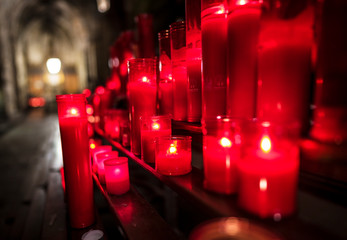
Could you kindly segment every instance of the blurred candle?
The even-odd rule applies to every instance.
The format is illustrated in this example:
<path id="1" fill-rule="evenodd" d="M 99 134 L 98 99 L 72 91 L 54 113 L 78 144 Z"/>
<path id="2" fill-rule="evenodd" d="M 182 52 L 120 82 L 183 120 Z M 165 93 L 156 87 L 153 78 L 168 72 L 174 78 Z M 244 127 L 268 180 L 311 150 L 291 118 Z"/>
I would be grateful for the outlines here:
<path id="1" fill-rule="evenodd" d="M 238 203 L 242 208 L 263 218 L 289 215 L 294 212 L 296 204 L 296 196 L 299 165 L 299 152 L 295 137 L 291 136 L 295 131 L 283 127 L 273 126 L 268 122 L 264 122 L 257 124 L 253 123 L 246 129 L 243 144 L 245 157 L 239 163 L 239 182 Z"/>
<path id="2" fill-rule="evenodd" d="M 141 118 L 141 157 L 145 162 L 154 163 L 155 161 L 155 138 L 162 136 L 171 136 L 171 118 L 168 116 L 152 116 L 150 117 L 145 117 Z"/>
<path id="3" fill-rule="evenodd" d="M 72 94 L 70 95 L 57 95 L 56 98 L 58 109 L 58 114 L 62 147 L 65 183 L 69 217 L 71 226 L 74 228 L 83 228 L 89 226 L 94 223 L 95 218 L 93 194 L 93 184 L 91 166 L 89 158 L 89 145 L 87 127 L 86 104 L 86 99 L 84 94 Z"/>
<path id="4" fill-rule="evenodd" d="M 192 169 L 191 164 L 191 136 L 171 136 L 169 137 L 162 137 L 156 138 L 156 150 L 155 167 L 157 172 L 164 175 L 169 175 L 173 176 L 182 175 L 189 173 Z"/>
<path id="5" fill-rule="evenodd" d="M 186 44 L 187 48 L 186 53 L 188 85 L 187 100 L 187 122 L 200 122 L 201 118 L 201 57 L 202 53 L 201 46 L 201 0 L 186 0 Z"/>
<path id="6" fill-rule="evenodd" d="M 125 157 L 114 157 L 104 161 L 105 169 L 105 173 L 106 189 L 109 194 L 120 195 L 121 195 L 129 191 L 130 187 L 129 174 L 128 163 L 128 159 Z"/>
<path id="7" fill-rule="evenodd" d="M 185 23 L 184 21 L 180 21 L 171 24 L 170 27 L 171 49 L 172 71 L 173 85 L 173 119 L 179 121 L 183 121 L 187 120 L 187 76 L 186 53 L 186 44 Z"/>
<path id="8" fill-rule="evenodd" d="M 168 114 L 172 115 L 173 111 L 173 101 L 172 76 L 171 55 L 170 34 L 170 30 L 164 30 L 158 33 L 159 45 L 159 66 L 160 76 L 158 90 L 159 113 L 163 115 Z"/>
<path id="9" fill-rule="evenodd" d="M 226 92 L 227 74 L 226 61 L 227 57 L 226 53 L 227 29 L 227 11 L 224 0 L 217 0 L 213 1 L 209 0 L 202 0 L 201 7 L 202 11 L 201 16 L 202 46 L 202 74 L 203 78 L 202 85 L 202 118 L 211 117 L 215 117 L 219 115 L 225 115 L 226 109 Z"/>
<path id="10" fill-rule="evenodd" d="M 229 116 L 241 118 L 251 118 L 255 117 L 256 99 L 256 89 L 257 77 L 256 66 L 258 37 L 260 25 L 260 18 L 261 12 L 259 0 L 228 0 L 228 51 L 227 62 L 228 70 L 227 93 L 227 113 Z"/>
<path id="11" fill-rule="evenodd" d="M 224 194 L 237 193 L 237 163 L 240 158 L 240 152 L 241 140 L 240 125 L 240 121 L 227 117 L 220 117 L 205 119 L 203 127 L 203 153 L 204 175 L 204 187 L 209 190 Z"/>
<path id="12" fill-rule="evenodd" d="M 108 152 L 103 152 L 96 154 L 96 159 L 98 176 L 100 183 L 105 184 L 105 170 L 104 161 L 109 159 L 118 157 L 118 152 L 116 151 L 110 151 Z"/>
<path id="13" fill-rule="evenodd" d="M 130 59 L 128 63 L 129 76 L 128 89 L 129 108 L 130 114 L 130 134 L 131 132 L 130 141 L 131 151 L 136 155 L 140 155 L 141 151 L 140 120 L 140 116 L 150 116 L 155 115 L 156 111 L 156 97 L 157 93 L 156 82 L 156 60 L 149 58 L 141 58 L 137 59 Z"/>
<path id="14" fill-rule="evenodd" d="M 264 6 L 261 21 L 261 29 L 259 34 L 258 59 L 258 82 L 257 105 L 257 118 L 265 121 L 269 121 L 281 123 L 292 123 L 301 126 L 302 135 L 306 132 L 309 124 L 311 72 L 311 49 L 313 45 L 313 7 L 307 4 L 306 8 L 286 9 L 289 4 L 276 4 L 274 0 L 272 4 Z M 284 15 L 288 11 L 288 16 Z"/>
<path id="15" fill-rule="evenodd" d="M 96 159 L 96 155 L 100 153 L 107 152 L 113 151 L 112 150 L 112 146 L 108 145 L 103 145 L 95 147 L 91 153 L 92 153 L 92 160 L 93 172 L 96 173 L 98 172 L 98 165 Z"/>

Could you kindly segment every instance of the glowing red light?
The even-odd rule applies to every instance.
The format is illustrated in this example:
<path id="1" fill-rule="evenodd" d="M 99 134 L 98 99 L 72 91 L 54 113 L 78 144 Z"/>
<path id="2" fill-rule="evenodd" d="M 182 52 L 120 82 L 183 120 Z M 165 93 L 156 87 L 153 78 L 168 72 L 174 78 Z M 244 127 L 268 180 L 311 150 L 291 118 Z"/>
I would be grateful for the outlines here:
<path id="1" fill-rule="evenodd" d="M 100 95 L 104 94 L 105 90 L 106 89 L 102 86 L 98 86 L 95 91 L 96 91 L 96 93 Z"/>
<path id="2" fill-rule="evenodd" d="M 88 115 L 92 115 L 94 111 L 92 106 L 88 104 L 87 104 L 86 108 L 86 112 Z"/>
<path id="3" fill-rule="evenodd" d="M 173 144 L 171 144 L 169 149 L 169 153 L 172 154 L 176 154 L 177 153 L 177 149 L 175 145 Z"/>
<path id="4" fill-rule="evenodd" d="M 228 138 L 224 137 L 222 139 L 221 137 L 220 144 L 220 145 L 226 148 L 226 147 L 230 148 L 232 145 L 232 143 Z"/>
<path id="5" fill-rule="evenodd" d="M 90 145 L 90 149 L 95 149 L 96 146 L 95 143 L 91 143 Z"/>
<path id="6" fill-rule="evenodd" d="M 159 123 L 153 123 L 152 126 L 153 131 L 154 130 L 158 130 L 160 127 Z"/>
<path id="7" fill-rule="evenodd" d="M 84 94 L 85 94 L 86 98 L 90 97 L 91 95 L 91 90 L 89 89 L 85 89 L 81 92 Z"/>
<path id="8" fill-rule="evenodd" d="M 97 95 L 95 95 L 93 99 L 93 102 L 95 106 L 98 106 L 100 103 L 100 97 Z"/>
<path id="9" fill-rule="evenodd" d="M 143 81 L 141 82 L 149 82 L 149 79 L 145 76 L 144 77 L 143 76 L 141 80 Z"/>
<path id="10" fill-rule="evenodd" d="M 263 122 L 260 124 L 264 127 L 270 127 L 270 122 Z"/>
<path id="11" fill-rule="evenodd" d="M 259 189 L 262 191 L 266 191 L 267 189 L 267 179 L 265 178 L 261 178 L 259 182 Z"/>
<path id="12" fill-rule="evenodd" d="M 266 153 L 270 152 L 271 148 L 271 141 L 269 137 L 268 136 L 264 136 L 261 141 L 260 148 L 261 146 L 262 151 Z"/>

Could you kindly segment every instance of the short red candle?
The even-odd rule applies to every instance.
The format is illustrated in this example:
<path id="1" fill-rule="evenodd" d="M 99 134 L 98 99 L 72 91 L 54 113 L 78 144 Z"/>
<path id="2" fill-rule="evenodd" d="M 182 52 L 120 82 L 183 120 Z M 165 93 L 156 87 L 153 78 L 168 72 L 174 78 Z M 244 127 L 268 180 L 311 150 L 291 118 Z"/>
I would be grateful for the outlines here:
<path id="1" fill-rule="evenodd" d="M 228 53 L 227 60 L 228 71 L 227 94 L 227 113 L 229 116 L 241 118 L 251 118 L 255 117 L 256 102 L 257 78 L 256 66 L 258 37 L 260 25 L 260 18 L 261 12 L 259 0 L 229 0 L 228 19 Z"/>
<path id="2" fill-rule="evenodd" d="M 227 57 L 226 53 L 227 43 L 226 45 L 227 37 L 227 10 L 223 0 L 209 1 L 211 0 L 203 0 L 201 5 L 202 9 L 201 17 L 202 45 L 202 74 L 203 78 L 202 85 L 202 117 L 214 117 L 220 115 L 225 115 L 226 109 L 226 92 L 227 74 L 226 61 Z"/>
<path id="3" fill-rule="evenodd" d="M 96 173 L 98 172 L 98 165 L 96 159 L 96 155 L 100 153 L 107 152 L 113 151 L 112 150 L 112 146 L 108 145 L 101 145 L 103 146 L 99 146 L 95 147 L 95 148 L 92 152 L 92 160 L 93 172 Z"/>
<path id="4" fill-rule="evenodd" d="M 121 195 L 129 191 L 130 187 L 129 174 L 128 163 L 128 159 L 125 157 L 118 157 L 116 158 L 110 158 L 109 160 L 105 160 L 104 162 L 105 168 L 105 173 L 106 189 L 108 193 L 116 195 Z"/>
<path id="5" fill-rule="evenodd" d="M 141 157 L 145 162 L 154 163 L 155 161 L 155 138 L 163 136 L 171 136 L 171 120 L 170 116 L 153 116 L 151 117 L 145 117 L 141 118 Z"/>
<path id="6" fill-rule="evenodd" d="M 240 158 L 240 152 L 241 140 L 240 125 L 239 121 L 226 117 L 218 117 L 216 118 L 205 119 L 203 127 L 203 152 L 204 174 L 204 188 L 218 193 L 227 194 L 236 193 L 237 189 L 237 163 Z"/>
<path id="7" fill-rule="evenodd" d="M 186 45 L 185 24 L 184 20 L 183 21 L 175 22 L 170 25 L 171 51 L 172 68 L 173 90 L 173 119 L 179 121 L 185 121 L 187 118 L 187 76 L 186 53 Z"/>
<path id="8" fill-rule="evenodd" d="M 243 144 L 244 150 L 244 155 L 243 159 L 239 161 L 239 179 L 240 183 L 239 188 L 238 202 L 241 207 L 263 218 L 270 217 L 279 218 L 293 213 L 295 209 L 299 164 L 299 154 L 298 147 L 293 139 L 288 135 L 279 135 L 287 132 L 281 127 L 272 126 L 267 122 L 263 122 L 262 125 L 255 125 L 258 129 L 250 127 L 248 134 L 245 135 Z"/>
<path id="9" fill-rule="evenodd" d="M 171 136 L 169 137 L 164 137 L 156 138 L 156 150 L 155 167 L 157 172 L 164 175 L 169 175 L 173 176 L 182 175 L 189 173 L 192 169 L 191 164 L 191 136 Z"/>
<path id="10" fill-rule="evenodd" d="M 157 93 L 156 82 L 156 60 L 148 58 L 147 59 L 143 58 L 144 59 L 130 59 L 128 63 L 129 74 L 128 91 L 129 107 L 130 114 L 131 112 L 130 123 L 131 123 L 130 128 L 131 133 L 130 140 L 131 151 L 136 155 L 140 155 L 141 151 L 140 123 L 140 116 L 150 116 L 155 115 L 156 111 L 156 97 Z"/>
<path id="11" fill-rule="evenodd" d="M 65 178 L 68 208 L 70 223 L 73 228 L 83 228 L 93 224 L 95 219 L 93 193 L 93 184 L 91 166 L 89 156 L 89 144 L 87 128 L 86 103 L 86 99 L 84 94 L 73 94 L 69 95 L 57 95 L 56 98 L 58 109 L 58 114 L 62 147 L 64 170 L 64 176 Z"/>
<path id="12" fill-rule="evenodd" d="M 96 154 L 96 155 L 97 168 L 98 176 L 100 183 L 105 184 L 105 170 L 104 161 L 105 161 L 109 159 L 118 157 L 118 152 L 116 151 L 110 151 L 108 152 L 103 152 Z"/>

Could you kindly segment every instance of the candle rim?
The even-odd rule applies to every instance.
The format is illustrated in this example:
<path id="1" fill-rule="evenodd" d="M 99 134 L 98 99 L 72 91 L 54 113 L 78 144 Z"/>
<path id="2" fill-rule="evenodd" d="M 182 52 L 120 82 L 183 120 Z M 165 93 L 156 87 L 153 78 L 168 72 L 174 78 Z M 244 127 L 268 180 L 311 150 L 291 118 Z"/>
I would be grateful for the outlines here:
<path id="1" fill-rule="evenodd" d="M 105 159 L 113 158 L 114 157 L 118 157 L 119 155 L 118 151 L 107 151 L 109 152 L 104 152 L 98 153 L 95 155 L 98 160 Z"/>
<path id="2" fill-rule="evenodd" d="M 184 140 L 191 141 L 192 139 L 192 137 L 191 136 L 181 135 L 172 135 L 168 136 L 161 136 L 154 138 L 157 140 L 155 141 L 164 140 Z"/>
<path id="3" fill-rule="evenodd" d="M 80 101 L 86 101 L 86 95 L 84 94 L 63 94 L 59 95 L 56 95 L 56 100 L 57 102 L 70 101 L 70 102 L 73 101 L 73 102 Z"/>
<path id="4" fill-rule="evenodd" d="M 104 166 L 112 166 L 122 164 L 128 162 L 128 158 L 126 157 L 113 157 L 115 158 L 108 159 L 104 161 Z"/>

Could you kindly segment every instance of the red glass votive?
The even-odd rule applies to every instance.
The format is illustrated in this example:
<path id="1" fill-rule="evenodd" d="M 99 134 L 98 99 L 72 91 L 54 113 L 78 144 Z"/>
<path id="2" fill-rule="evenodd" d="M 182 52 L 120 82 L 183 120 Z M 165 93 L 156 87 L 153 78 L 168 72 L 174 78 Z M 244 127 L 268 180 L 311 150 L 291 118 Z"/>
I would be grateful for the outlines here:
<path id="1" fill-rule="evenodd" d="M 171 56 L 170 34 L 170 30 L 164 30 L 158 33 L 159 47 L 159 74 L 160 76 L 158 88 L 158 93 L 159 113 L 163 115 L 174 113 L 172 109 L 173 107 L 172 77 Z"/>
<path id="2" fill-rule="evenodd" d="M 129 121 L 125 121 L 121 123 L 121 144 L 125 147 L 129 147 L 130 145 L 130 132 Z"/>
<path id="3" fill-rule="evenodd" d="M 95 218 L 93 194 L 93 184 L 91 166 L 89 158 L 89 144 L 87 128 L 86 103 L 86 99 L 84 94 L 73 94 L 69 95 L 57 95 L 56 98 L 57 105 L 61 139 L 64 170 L 65 183 L 69 217 L 71 226 L 74 228 L 83 228 L 93 224 Z"/>
<path id="4" fill-rule="evenodd" d="M 140 123 L 140 116 L 151 116 L 156 114 L 156 96 L 157 92 L 156 83 L 156 60 L 149 58 L 140 58 L 138 59 L 130 59 L 128 62 L 129 77 L 128 88 L 129 110 L 130 112 L 130 134 L 131 132 L 130 141 L 131 151 L 136 155 L 140 155 L 141 151 Z"/>
<path id="5" fill-rule="evenodd" d="M 129 191 L 130 187 L 129 174 L 128 163 L 128 159 L 125 157 L 114 157 L 104 161 L 105 169 L 105 173 L 106 189 L 108 193 L 116 195 L 121 195 Z"/>
<path id="6" fill-rule="evenodd" d="M 164 116 L 157 116 L 145 117 L 141 118 L 141 158 L 146 162 L 151 163 L 155 163 L 155 138 L 163 136 L 171 136 L 171 117 L 166 115 Z"/>
<path id="7" fill-rule="evenodd" d="M 100 153 L 107 152 L 113 151 L 112 150 L 112 146 L 108 145 L 101 145 L 103 146 L 99 146 L 95 147 L 91 153 L 92 153 L 92 160 L 93 172 L 96 173 L 98 172 L 98 165 L 96 159 L 96 155 Z"/>
<path id="8" fill-rule="evenodd" d="M 128 112 L 127 110 L 117 109 L 108 109 L 105 114 L 104 125 L 104 129 L 105 135 L 117 141 L 120 141 L 121 137 L 121 130 L 120 132 L 122 120 L 123 121 L 128 118 Z"/>
<path id="9" fill-rule="evenodd" d="M 201 58 L 202 53 L 201 46 L 201 0 L 186 0 L 186 14 L 186 47 L 187 45 L 186 53 L 188 85 L 187 98 L 187 122 L 200 122 L 201 118 L 201 109 L 202 105 L 201 100 Z"/>
<path id="10" fill-rule="evenodd" d="M 227 114 L 230 116 L 240 118 L 254 118 L 255 116 L 256 103 L 257 77 L 256 66 L 258 37 L 260 25 L 260 18 L 261 12 L 259 0 L 247 0 L 243 1 L 237 0 L 228 0 L 228 16 L 227 20 L 228 24 L 228 44 L 227 65 L 228 69 L 227 92 Z"/>
<path id="11" fill-rule="evenodd" d="M 277 1 L 269 1 L 273 3 L 263 5 L 262 12 L 258 46 L 258 81 L 257 104 L 257 118 L 266 121 L 282 123 L 284 124 L 293 122 L 302 128 L 302 133 L 306 132 L 309 125 L 310 99 L 311 91 L 310 87 L 312 74 L 311 51 L 313 43 L 314 7 L 309 3 L 295 14 L 288 16 L 281 13 L 285 4 L 276 6 Z"/>
<path id="12" fill-rule="evenodd" d="M 226 109 L 226 94 L 227 72 L 226 64 L 227 58 L 226 52 L 227 46 L 227 10 L 224 0 L 217 0 L 213 1 L 209 0 L 202 0 L 201 7 L 202 11 L 201 16 L 202 46 L 202 74 L 203 78 L 202 85 L 202 118 L 211 117 L 215 117 L 221 115 L 225 115 Z"/>
<path id="13" fill-rule="evenodd" d="M 104 161 L 109 159 L 118 157 L 118 152 L 116 151 L 110 151 L 108 152 L 103 152 L 96 154 L 96 159 L 98 176 L 100 183 L 105 184 L 105 170 Z"/>
<path id="14" fill-rule="evenodd" d="M 279 219 L 283 216 L 290 215 L 295 211 L 299 164 L 299 151 L 297 142 L 298 132 L 297 128 L 292 129 L 288 126 L 275 125 L 269 122 L 250 122 L 243 128 L 244 136 L 242 146 L 243 156 L 238 165 L 239 173 L 239 180 L 238 203 L 242 208 L 263 218 L 272 217 Z"/>
<path id="15" fill-rule="evenodd" d="M 169 175 L 173 176 L 182 175 L 189 173 L 192 169 L 191 164 L 191 136 L 170 136 L 168 137 L 164 137 L 156 138 L 156 148 L 155 167 L 157 172 L 164 175 Z"/>
<path id="16" fill-rule="evenodd" d="M 186 42 L 185 21 L 178 21 L 180 22 L 175 22 L 170 25 L 171 51 L 172 68 L 173 88 L 173 119 L 179 121 L 185 121 L 187 118 L 187 76 L 186 53 Z"/>
<path id="17" fill-rule="evenodd" d="M 227 194 L 236 193 L 238 180 L 237 175 L 237 164 L 240 159 L 241 143 L 240 120 L 233 119 L 228 117 L 219 117 L 213 118 L 205 119 L 203 127 L 203 153 L 204 175 L 204 188 L 218 193 Z"/>

